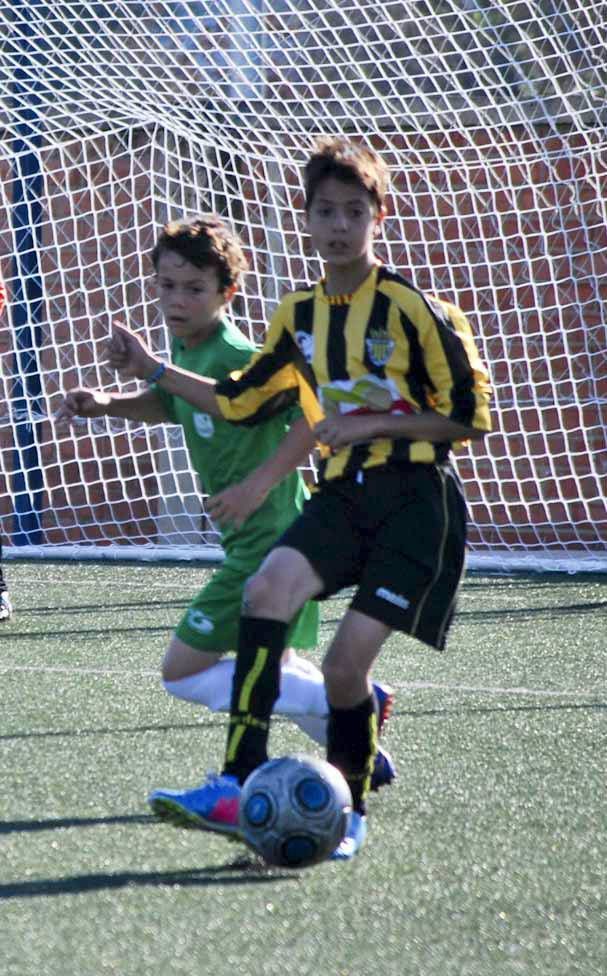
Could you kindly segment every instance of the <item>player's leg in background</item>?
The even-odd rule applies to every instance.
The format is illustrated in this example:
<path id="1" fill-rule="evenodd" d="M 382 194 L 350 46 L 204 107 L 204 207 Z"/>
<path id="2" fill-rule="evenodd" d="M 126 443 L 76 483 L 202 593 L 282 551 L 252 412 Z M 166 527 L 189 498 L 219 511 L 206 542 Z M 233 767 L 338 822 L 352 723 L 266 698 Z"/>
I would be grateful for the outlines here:
<path id="1" fill-rule="evenodd" d="M 301 603 L 284 601 L 285 621 L 273 616 L 244 616 L 240 618 L 236 662 L 231 683 L 230 720 L 222 775 L 209 775 L 200 788 L 181 792 L 173 790 L 156 790 L 147 798 L 152 810 L 159 816 L 174 824 L 213 830 L 230 835 L 238 835 L 238 811 L 241 785 L 252 770 L 265 761 L 270 719 L 274 705 L 279 695 L 281 679 L 281 659 L 285 650 L 289 620 L 318 589 L 317 577 L 311 582 L 304 579 L 299 587 L 295 578 L 302 567 L 297 565 L 289 571 L 288 560 L 283 560 L 275 578 L 291 592 L 301 594 Z M 229 581 L 231 567 L 224 564 L 199 597 L 205 604 L 204 612 L 199 602 L 195 610 L 190 609 L 176 631 L 177 637 L 189 644 L 220 638 L 216 615 L 208 606 L 209 591 L 215 589 L 216 606 L 226 608 L 228 601 L 219 599 L 225 592 L 221 585 Z M 255 592 L 268 592 L 263 580 L 257 585 L 254 576 L 250 582 Z M 225 662 L 221 661 L 203 673 L 203 680 Z M 233 592 L 230 602 L 229 623 L 234 619 L 234 596 Z M 307 567 L 307 562 L 295 552 L 297 559 Z M 192 676 L 179 679 L 186 683 Z M 233 645 L 232 634 L 227 646 Z M 273 562 L 271 553 L 266 562 Z M 249 614 L 258 612 L 249 607 Z M 173 677 L 176 672 L 166 670 Z"/>
<path id="2" fill-rule="evenodd" d="M 162 667 L 162 678 L 166 691 L 175 697 L 218 711 L 229 711 L 235 670 L 235 658 L 223 656 L 237 647 L 242 594 L 247 580 L 259 566 L 254 559 L 248 561 L 228 555 L 227 559 L 213 574 L 207 585 L 195 596 L 176 629 L 165 656 Z M 312 736 L 326 742 L 326 725 L 328 709 L 322 674 L 313 663 L 301 657 L 290 647 L 283 656 L 280 684 L 280 695 L 274 709 L 295 719 L 307 717 L 313 723 Z M 318 638 L 319 611 L 317 603 L 307 602 L 296 615 L 286 634 L 297 649 L 315 648 Z"/>
<path id="3" fill-rule="evenodd" d="M 162 679 L 166 691 L 174 697 L 197 704 L 218 712 L 229 711 L 235 664 L 235 656 L 223 657 L 227 652 L 236 650 L 242 594 L 248 578 L 254 575 L 257 567 L 253 561 L 245 562 L 229 557 L 214 573 L 209 583 L 198 593 L 186 611 L 173 636 L 162 665 Z M 322 746 L 326 745 L 328 706 L 322 673 L 314 663 L 301 655 L 301 651 L 314 649 L 318 642 L 319 604 L 309 600 L 295 616 L 287 631 L 289 646 L 282 656 L 280 693 L 273 712 L 288 716 L 311 739 Z M 392 689 L 379 683 L 374 686 L 380 729 L 391 713 L 394 698 Z M 379 788 L 392 780 L 394 773 L 390 757 L 384 752 L 379 755 L 372 789 Z"/>
<path id="4" fill-rule="evenodd" d="M 181 640 L 177 635 L 173 635 L 162 664 L 162 681 L 167 692 L 177 698 L 204 706 L 215 712 L 229 712 L 235 664 L 235 657 L 224 657 L 222 650 L 217 652 L 200 650 Z M 283 655 L 281 670 L 281 694 L 274 708 L 275 712 L 291 716 L 294 721 L 305 715 L 326 726 L 328 709 L 322 673 L 313 663 L 302 658 L 292 648 L 288 648 Z"/>
<path id="5" fill-rule="evenodd" d="M 12 614 L 12 605 L 9 597 L 8 590 L 3 573 L 2 550 L 2 543 L 0 539 L 0 623 L 9 620 Z"/>
<path id="6" fill-rule="evenodd" d="M 173 636 L 162 665 L 162 680 L 166 691 L 176 698 L 206 707 L 215 712 L 229 712 L 235 664 L 235 656 L 225 657 L 221 651 L 213 652 L 200 650 Z M 288 716 L 308 737 L 321 746 L 327 746 L 327 723 L 329 710 L 324 679 L 320 669 L 293 648 L 287 648 L 282 656 L 280 694 L 274 706 L 273 713 Z M 391 713 L 394 699 L 393 689 L 378 682 L 373 685 L 380 729 Z M 385 765 L 392 762 L 384 751 L 373 786 L 374 790 L 392 780 L 393 776 Z"/>

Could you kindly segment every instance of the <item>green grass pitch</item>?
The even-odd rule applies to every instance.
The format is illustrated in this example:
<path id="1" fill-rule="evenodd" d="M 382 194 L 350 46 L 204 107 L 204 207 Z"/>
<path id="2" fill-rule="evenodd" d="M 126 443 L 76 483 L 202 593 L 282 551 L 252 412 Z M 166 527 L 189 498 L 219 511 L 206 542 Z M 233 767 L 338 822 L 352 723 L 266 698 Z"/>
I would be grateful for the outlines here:
<path id="1" fill-rule="evenodd" d="M 607 577 L 561 576 L 468 577 L 447 652 L 443 656 L 396 634 L 384 647 L 375 676 L 394 685 L 398 699 L 382 740 L 399 765 L 398 781 L 371 798 L 368 842 L 356 861 L 291 872 L 264 869 L 240 847 L 220 837 L 158 825 L 148 813 L 144 797 L 153 786 L 195 786 L 207 769 L 221 765 L 226 718 L 168 698 L 156 676 L 165 644 L 188 599 L 210 571 L 202 567 L 12 561 L 5 566 L 16 613 L 0 630 L 1 719 L 0 724 L 0 969 L 4 976 L 236 976 L 574 976 L 603 976 L 607 970 L 607 840 L 606 769 Z M 272 753 L 318 750 L 284 719 L 272 726 Z M 328 643 L 347 602 L 340 599 L 323 604 L 322 645 Z"/>

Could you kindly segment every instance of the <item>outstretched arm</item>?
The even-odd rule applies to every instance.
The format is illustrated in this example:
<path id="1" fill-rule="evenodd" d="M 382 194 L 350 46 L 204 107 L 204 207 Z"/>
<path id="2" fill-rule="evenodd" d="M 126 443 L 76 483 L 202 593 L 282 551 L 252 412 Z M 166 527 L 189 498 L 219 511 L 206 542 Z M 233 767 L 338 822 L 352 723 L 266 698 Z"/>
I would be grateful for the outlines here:
<path id="1" fill-rule="evenodd" d="M 109 365 L 125 376 L 154 382 L 168 393 L 179 396 L 203 412 L 218 417 L 222 417 L 215 395 L 216 380 L 202 377 L 165 362 L 151 351 L 143 339 L 120 322 L 115 321 L 108 351 Z"/>
<path id="2" fill-rule="evenodd" d="M 230 523 L 239 528 L 249 516 L 261 506 L 271 489 L 281 482 L 284 477 L 306 462 L 315 445 L 316 439 L 305 418 L 301 417 L 292 426 L 280 443 L 275 452 L 244 479 L 208 499 L 208 512 L 219 525 Z"/>
<path id="3" fill-rule="evenodd" d="M 147 390 L 132 394 L 108 393 L 100 390 L 77 388 L 66 393 L 55 415 L 55 422 L 71 424 L 76 417 L 93 418 L 106 416 L 149 423 L 160 423 L 170 421 L 161 400 L 154 390 Z"/>

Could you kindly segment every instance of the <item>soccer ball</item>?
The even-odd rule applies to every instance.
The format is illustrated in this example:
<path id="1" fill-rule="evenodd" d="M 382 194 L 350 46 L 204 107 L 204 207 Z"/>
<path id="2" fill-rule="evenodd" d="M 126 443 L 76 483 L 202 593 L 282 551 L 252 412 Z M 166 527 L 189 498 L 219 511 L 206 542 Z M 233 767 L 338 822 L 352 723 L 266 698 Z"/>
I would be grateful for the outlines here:
<path id="1" fill-rule="evenodd" d="M 240 827 L 245 841 L 270 865 L 302 869 L 326 859 L 344 837 L 352 804 L 350 789 L 342 774 L 333 766 L 323 760 L 300 754 L 270 760 L 254 771 L 243 784 L 240 805 Z"/>

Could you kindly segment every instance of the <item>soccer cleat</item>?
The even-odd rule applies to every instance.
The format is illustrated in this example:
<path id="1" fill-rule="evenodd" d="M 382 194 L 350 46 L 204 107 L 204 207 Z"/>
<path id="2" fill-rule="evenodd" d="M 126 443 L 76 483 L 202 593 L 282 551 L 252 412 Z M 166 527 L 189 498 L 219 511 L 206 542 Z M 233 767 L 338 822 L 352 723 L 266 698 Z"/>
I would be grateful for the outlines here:
<path id="1" fill-rule="evenodd" d="M 381 734 L 384 724 L 388 720 L 392 713 L 394 701 L 394 692 L 392 688 L 386 685 L 379 683 L 373 683 L 372 688 L 378 711 L 377 721 L 378 729 L 378 735 Z"/>
<path id="2" fill-rule="evenodd" d="M 367 827 L 366 818 L 354 810 L 350 815 L 348 826 L 344 837 L 338 846 L 329 856 L 329 860 L 350 860 L 356 855 L 362 846 L 365 840 L 367 832 Z"/>
<path id="3" fill-rule="evenodd" d="M 191 790 L 182 791 L 157 789 L 153 791 L 148 798 L 148 803 L 154 813 L 160 818 L 176 826 L 214 831 L 240 838 L 239 817 L 239 810 L 241 787 L 236 778 L 229 775 L 210 774 L 201 786 Z"/>
<path id="4" fill-rule="evenodd" d="M 8 593 L 4 590 L 0 595 L 0 622 L 3 622 L 9 619 L 12 615 L 12 605 Z"/>
<path id="5" fill-rule="evenodd" d="M 390 785 L 397 775 L 395 765 L 389 753 L 379 746 L 375 758 L 373 771 L 371 776 L 370 787 L 371 791 L 377 792 L 382 786 Z"/>
<path id="6" fill-rule="evenodd" d="M 389 753 L 379 746 L 375 759 L 373 772 L 371 778 L 370 789 L 376 792 L 383 786 L 390 784 L 396 778 L 396 771 L 394 763 Z M 380 683 L 373 683 L 373 693 L 377 706 L 377 717 L 378 735 L 380 735 L 384 725 L 392 713 L 394 701 L 394 694 L 393 689 Z"/>

